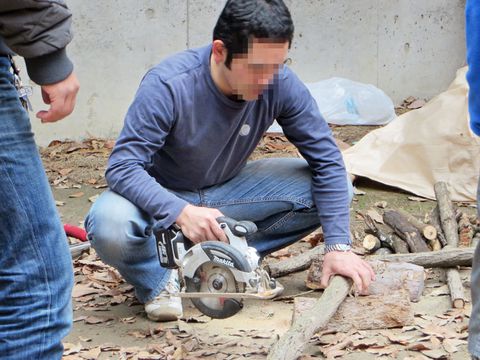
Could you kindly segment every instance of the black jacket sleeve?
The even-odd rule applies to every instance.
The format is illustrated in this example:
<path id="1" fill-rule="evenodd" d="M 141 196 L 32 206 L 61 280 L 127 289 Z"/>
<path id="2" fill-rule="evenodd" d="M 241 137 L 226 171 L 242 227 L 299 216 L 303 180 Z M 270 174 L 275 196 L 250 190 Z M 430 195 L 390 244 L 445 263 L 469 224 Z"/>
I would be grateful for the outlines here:
<path id="1" fill-rule="evenodd" d="M 29 75 L 32 80 L 41 85 L 56 83 L 66 78 L 73 70 L 73 63 L 67 58 L 65 47 L 72 40 L 71 23 L 71 14 L 64 1 L 56 0 L 0 0 L 0 36 L 8 47 L 17 54 L 25 58 Z"/>

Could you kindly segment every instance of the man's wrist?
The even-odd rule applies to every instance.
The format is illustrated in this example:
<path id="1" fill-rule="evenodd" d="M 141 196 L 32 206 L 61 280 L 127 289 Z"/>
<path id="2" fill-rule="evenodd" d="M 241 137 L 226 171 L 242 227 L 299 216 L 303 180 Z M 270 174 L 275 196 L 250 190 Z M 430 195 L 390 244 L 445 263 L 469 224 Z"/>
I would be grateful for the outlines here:
<path id="1" fill-rule="evenodd" d="M 328 244 L 326 245 L 325 246 L 325 253 L 331 252 L 334 251 L 346 252 L 351 250 L 351 245 L 349 244 Z"/>

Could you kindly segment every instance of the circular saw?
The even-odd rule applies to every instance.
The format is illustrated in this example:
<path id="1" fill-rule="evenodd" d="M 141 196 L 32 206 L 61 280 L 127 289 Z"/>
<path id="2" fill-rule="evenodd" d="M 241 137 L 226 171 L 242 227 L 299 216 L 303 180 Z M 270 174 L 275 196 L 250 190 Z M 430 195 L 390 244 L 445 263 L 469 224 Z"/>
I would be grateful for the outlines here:
<path id="1" fill-rule="evenodd" d="M 196 308 L 204 314 L 213 318 L 221 319 L 231 317 L 243 308 L 242 300 L 246 298 L 263 299 L 271 299 L 283 292 L 283 287 L 273 279 L 269 275 L 260 265 L 260 257 L 255 248 L 247 246 L 246 236 L 257 231 L 256 225 L 249 221 L 239 221 L 226 217 L 221 217 L 216 219 L 229 240 L 229 244 L 218 241 L 208 241 L 195 244 L 188 240 L 179 229 L 156 232 L 157 248 L 160 262 L 163 267 L 178 269 L 183 281 L 182 290 L 177 294 L 172 295 L 191 299 Z"/>

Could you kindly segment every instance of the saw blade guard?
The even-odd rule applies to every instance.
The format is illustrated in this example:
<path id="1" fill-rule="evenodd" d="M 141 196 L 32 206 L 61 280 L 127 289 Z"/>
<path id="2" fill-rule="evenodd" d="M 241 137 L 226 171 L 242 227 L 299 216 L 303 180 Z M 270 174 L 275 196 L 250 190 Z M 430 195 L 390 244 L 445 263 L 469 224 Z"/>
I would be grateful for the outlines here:
<path id="1" fill-rule="evenodd" d="M 255 274 L 250 264 L 245 257 L 240 251 L 229 245 L 216 241 L 207 241 L 196 245 L 189 250 L 184 258 L 183 267 L 183 274 L 187 292 L 214 293 L 243 293 L 249 281 Z M 192 299 L 193 304 L 204 314 L 213 318 L 223 319 L 234 315 L 243 308 L 243 304 L 241 299 L 235 299 L 220 297 L 201 297 Z"/>

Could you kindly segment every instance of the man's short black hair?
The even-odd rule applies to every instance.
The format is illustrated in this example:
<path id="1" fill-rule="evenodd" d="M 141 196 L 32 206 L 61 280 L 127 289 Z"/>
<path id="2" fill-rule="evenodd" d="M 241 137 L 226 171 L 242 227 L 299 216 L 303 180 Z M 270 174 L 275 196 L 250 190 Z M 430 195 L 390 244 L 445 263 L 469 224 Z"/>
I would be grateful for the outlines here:
<path id="1" fill-rule="evenodd" d="M 288 8 L 282 0 L 228 0 L 218 20 L 213 33 L 213 40 L 222 40 L 227 50 L 227 56 L 225 64 L 229 69 L 234 54 L 244 54 L 248 52 L 248 47 L 252 38 L 267 39 L 276 42 L 288 42 L 290 47 L 293 38 L 294 28 L 293 22 Z"/>

